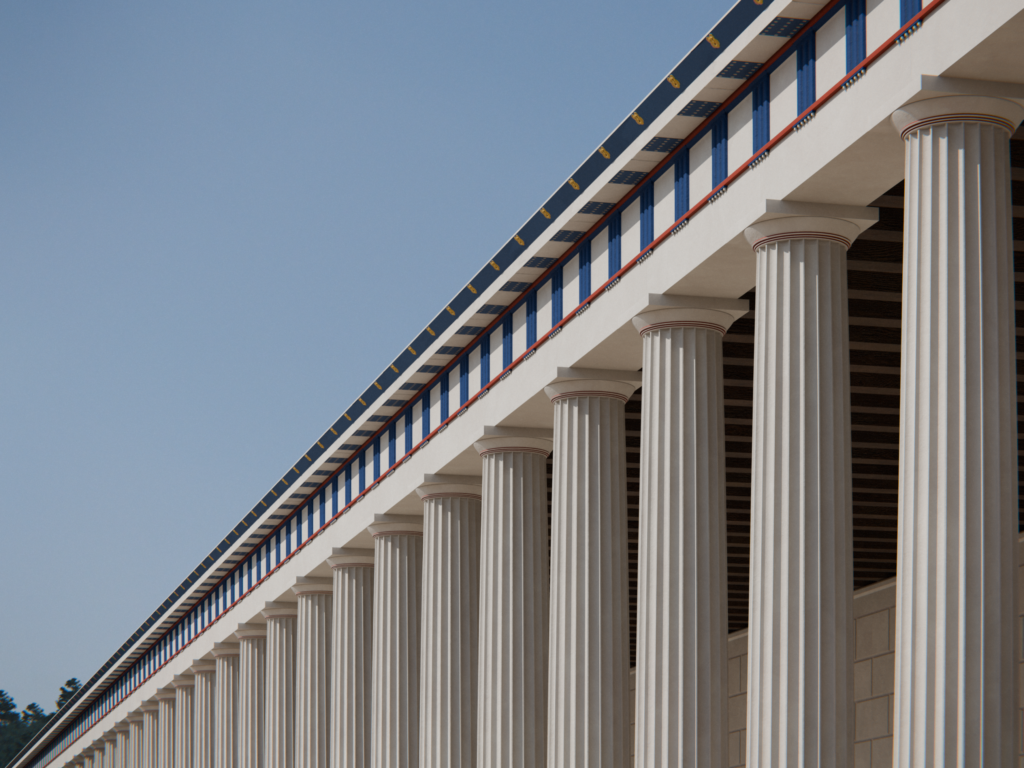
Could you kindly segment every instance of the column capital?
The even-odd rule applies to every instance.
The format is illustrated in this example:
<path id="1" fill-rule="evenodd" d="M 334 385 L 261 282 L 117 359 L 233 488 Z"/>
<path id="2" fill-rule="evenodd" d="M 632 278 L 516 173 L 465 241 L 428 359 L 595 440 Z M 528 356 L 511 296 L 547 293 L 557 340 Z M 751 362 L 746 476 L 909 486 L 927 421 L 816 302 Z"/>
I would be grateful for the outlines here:
<path id="1" fill-rule="evenodd" d="M 291 588 L 293 593 L 297 596 L 308 595 L 328 595 L 333 594 L 333 580 L 329 578 L 299 577 Z"/>
<path id="2" fill-rule="evenodd" d="M 112 743 L 116 742 L 117 737 L 115 733 L 113 727 L 105 733 L 101 735 L 100 740 L 105 743 L 109 742 Z"/>
<path id="3" fill-rule="evenodd" d="M 502 453 L 528 453 L 539 454 L 546 457 L 551 454 L 553 447 L 553 437 L 539 437 L 504 435 L 506 436 L 485 436 L 474 443 L 475 448 L 481 456 Z"/>
<path id="4" fill-rule="evenodd" d="M 640 335 L 657 330 L 680 327 L 693 327 L 716 331 L 724 335 L 733 322 L 749 312 L 749 301 L 741 299 L 663 295 L 650 295 L 649 300 L 651 308 L 633 317 L 633 324 Z"/>
<path id="5" fill-rule="evenodd" d="M 211 653 L 214 658 L 234 656 L 238 656 L 240 653 L 240 647 L 239 643 L 231 642 L 220 642 L 215 643 Z"/>
<path id="6" fill-rule="evenodd" d="M 475 476 L 445 475 L 425 475 L 423 484 L 416 488 L 416 492 L 421 500 L 437 498 L 464 498 L 481 499 L 482 489 L 482 478 Z"/>
<path id="7" fill-rule="evenodd" d="M 266 619 L 270 620 L 296 618 L 298 614 L 298 607 L 297 603 L 278 601 L 268 601 L 261 613 Z"/>
<path id="8" fill-rule="evenodd" d="M 194 687 L 195 683 L 195 679 L 193 674 L 184 674 L 180 675 L 176 675 L 173 677 L 171 685 L 176 689 L 181 688 Z"/>
<path id="9" fill-rule="evenodd" d="M 828 240 L 837 242 L 846 248 L 850 247 L 855 239 L 867 227 L 854 220 L 819 216 L 784 216 L 758 222 L 747 228 L 744 233 L 748 242 L 755 251 L 760 247 L 777 241 L 809 239 Z"/>
<path id="10" fill-rule="evenodd" d="M 148 712 L 155 712 L 159 710 L 159 703 L 155 700 L 149 700 L 142 703 L 139 708 L 139 711 L 143 713 Z"/>
<path id="11" fill-rule="evenodd" d="M 265 624 L 240 623 L 233 634 L 238 640 L 254 638 L 265 638 L 267 633 L 267 628 Z"/>
<path id="12" fill-rule="evenodd" d="M 1011 136 L 1024 118 L 1024 107 L 1015 102 L 1000 98 L 985 96 L 958 95 L 927 99 L 908 104 L 895 111 L 890 118 L 903 139 L 916 130 L 937 125 L 952 123 L 986 123 L 1001 127 Z"/>
<path id="13" fill-rule="evenodd" d="M 128 714 L 125 719 L 128 723 L 135 722 L 142 722 L 144 719 L 144 714 L 143 710 L 145 705 L 136 710 Z"/>
<path id="14" fill-rule="evenodd" d="M 376 515 L 373 523 L 366 528 L 374 539 L 381 537 L 405 535 L 422 537 L 423 533 L 423 525 L 422 518 L 418 516 L 398 515 Z"/>
<path id="15" fill-rule="evenodd" d="M 372 568 L 374 564 L 374 549 L 353 548 L 334 548 L 332 556 L 327 561 L 331 568 L 335 570 L 342 568 L 355 567 L 368 567 Z"/>
<path id="16" fill-rule="evenodd" d="M 173 700 L 177 697 L 173 687 L 166 687 L 157 691 L 154 697 L 157 701 L 164 700 Z"/>
<path id="17" fill-rule="evenodd" d="M 112 729 L 115 733 L 122 732 L 128 732 L 130 729 L 130 725 L 127 718 L 115 724 Z"/>
<path id="18" fill-rule="evenodd" d="M 216 669 L 216 665 L 215 661 L 209 660 L 200 660 L 193 663 L 189 669 L 195 675 L 209 673 L 215 673 Z"/>

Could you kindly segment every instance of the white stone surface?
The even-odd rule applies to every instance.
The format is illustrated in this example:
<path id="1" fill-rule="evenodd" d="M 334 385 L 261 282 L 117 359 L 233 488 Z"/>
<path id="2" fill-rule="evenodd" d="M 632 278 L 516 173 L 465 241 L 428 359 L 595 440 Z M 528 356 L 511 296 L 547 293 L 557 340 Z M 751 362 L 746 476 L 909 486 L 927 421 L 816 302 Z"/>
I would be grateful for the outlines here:
<path id="1" fill-rule="evenodd" d="M 478 735 L 477 768 L 532 768 L 545 765 L 546 755 L 549 595 L 546 457 L 551 453 L 552 439 L 520 437 L 487 437 L 474 443 L 482 458 L 482 493 L 479 662 Z"/>
<path id="2" fill-rule="evenodd" d="M 895 663 L 894 763 L 901 766 L 943 764 L 965 759 L 971 764 L 1010 765 L 1017 757 L 1015 601 L 1018 515 L 1017 406 L 1013 245 L 1008 138 L 1024 116 L 1021 106 L 995 98 L 947 97 L 917 102 L 894 113 L 893 122 L 905 137 L 906 200 L 904 246 L 897 611 Z"/>
<path id="3" fill-rule="evenodd" d="M 267 621 L 265 695 L 265 751 L 264 758 L 266 768 L 292 768 L 295 764 L 295 654 L 297 603 L 268 602 L 261 613 Z"/>
<path id="4" fill-rule="evenodd" d="M 331 676 L 331 719 L 330 744 L 332 768 L 368 768 L 370 764 L 373 625 L 374 553 L 372 549 L 353 549 L 334 549 L 334 555 L 328 559 L 334 577 Z"/>
<path id="5" fill-rule="evenodd" d="M 419 662 L 422 583 L 423 524 L 417 516 L 400 520 L 398 516 L 391 516 L 370 526 L 375 543 L 373 663 L 371 743 L 371 765 L 375 768 L 402 768 L 419 765 L 418 745 L 420 667 Z"/>
<path id="6" fill-rule="evenodd" d="M 126 721 L 115 726 L 115 741 L 114 768 L 127 768 L 128 751 L 129 743 L 129 730 L 130 726 Z"/>
<path id="7" fill-rule="evenodd" d="M 194 753 L 194 693 L 195 681 L 193 675 L 176 675 L 172 684 L 175 690 L 174 733 L 174 764 L 176 768 L 192 768 Z"/>
<path id="8" fill-rule="evenodd" d="M 797 216 L 768 220 L 745 231 L 757 257 L 751 528 L 747 765 L 756 768 L 795 765 L 845 765 L 853 759 L 852 654 L 852 515 L 846 251 L 862 227 L 847 220 Z"/>
<path id="9" fill-rule="evenodd" d="M 724 399 L 721 339 L 734 320 L 734 312 L 678 307 L 639 315 L 633 323 L 642 335 L 644 354 L 641 429 L 637 636 L 635 765 L 647 768 L 658 766 L 723 766 L 727 756 L 727 606 Z"/>
<path id="10" fill-rule="evenodd" d="M 476 764 L 480 581 L 481 484 L 435 482 L 422 485 L 416 491 L 423 503 L 424 521 L 423 559 L 423 584 L 419 745 L 421 768 L 473 768 Z"/>
<path id="11" fill-rule="evenodd" d="M 328 768 L 329 708 L 330 700 L 331 622 L 333 583 L 331 578 L 300 578 L 292 590 L 298 598 L 298 609 L 296 644 L 295 765 L 307 768 Z"/>
<path id="12" fill-rule="evenodd" d="M 176 721 L 175 708 L 176 694 L 173 688 L 157 690 L 156 698 L 159 705 L 158 716 L 158 733 L 156 755 L 156 768 L 175 768 L 175 725 Z"/>
<path id="13" fill-rule="evenodd" d="M 215 768 L 238 768 L 238 727 L 240 714 L 238 702 L 239 692 L 239 663 L 240 647 L 238 643 L 216 643 L 212 654 L 215 660 L 216 678 L 214 713 L 215 730 L 214 739 L 215 756 L 214 761 Z"/>
<path id="14" fill-rule="evenodd" d="M 239 642 L 238 731 L 238 768 L 265 768 L 266 696 L 266 625 L 240 624 L 234 634 Z"/>
<path id="15" fill-rule="evenodd" d="M 194 699 L 193 768 L 214 768 L 215 710 L 214 706 L 216 679 L 215 681 L 216 661 L 201 661 L 192 665 L 191 670 L 194 674 Z"/>
<path id="16" fill-rule="evenodd" d="M 126 760 L 126 768 L 143 768 L 144 716 L 140 710 L 129 715 L 127 719 L 129 726 L 129 733 Z"/>
<path id="17" fill-rule="evenodd" d="M 549 386 L 544 390 L 553 402 L 554 422 L 551 552 L 551 584 L 548 704 L 548 766 L 615 768 L 626 764 L 629 748 L 628 685 L 629 679 L 628 564 L 624 405 L 638 384 L 612 380 L 574 379 Z"/>
<path id="18" fill-rule="evenodd" d="M 143 702 L 141 709 L 143 716 L 143 731 L 140 768 L 158 768 L 159 740 L 159 733 L 160 729 L 158 715 L 160 708 L 159 702 L 155 700 Z"/>

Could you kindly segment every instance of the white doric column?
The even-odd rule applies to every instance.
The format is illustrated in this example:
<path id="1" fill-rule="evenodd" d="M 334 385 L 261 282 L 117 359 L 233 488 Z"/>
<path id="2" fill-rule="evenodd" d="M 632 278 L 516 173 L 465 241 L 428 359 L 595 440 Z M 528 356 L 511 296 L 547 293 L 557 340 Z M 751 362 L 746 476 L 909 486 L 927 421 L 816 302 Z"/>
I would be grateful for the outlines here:
<path id="1" fill-rule="evenodd" d="M 114 768 L 127 768 L 128 751 L 129 743 L 129 733 L 130 727 L 128 721 L 123 721 L 114 726 L 115 748 L 113 764 Z"/>
<path id="2" fill-rule="evenodd" d="M 91 753 L 91 758 L 92 768 L 104 768 L 103 762 L 105 750 L 103 746 L 102 740 L 98 740 L 90 747 Z"/>
<path id="3" fill-rule="evenodd" d="M 333 580 L 329 578 L 310 578 L 300 577 L 292 588 L 298 602 L 296 645 L 295 765 L 304 768 L 328 768 L 328 747 L 329 730 L 331 626 Z"/>
<path id="4" fill-rule="evenodd" d="M 195 737 L 194 731 L 195 715 L 194 698 L 195 686 L 195 679 L 192 674 L 186 675 L 175 675 L 172 682 L 176 694 L 175 707 L 175 741 L 174 756 L 176 768 L 193 768 L 193 764 Z"/>
<path id="5" fill-rule="evenodd" d="M 140 768 L 159 768 L 159 722 L 158 713 L 161 707 L 157 700 L 150 700 L 142 704 L 140 708 L 143 716 L 142 741 L 140 764 Z"/>
<path id="6" fill-rule="evenodd" d="M 212 653 L 214 658 L 216 679 L 214 713 L 214 764 L 215 768 L 238 768 L 238 731 L 239 711 L 238 702 L 239 680 L 239 643 L 215 643 Z"/>
<path id="7" fill-rule="evenodd" d="M 402 768 L 419 765 L 418 753 L 420 620 L 421 614 L 423 525 L 420 517 L 379 516 L 369 529 L 375 541 L 374 611 L 371 763 L 374 768 Z"/>
<path id="8" fill-rule="evenodd" d="M 747 301 L 704 298 L 658 297 L 677 308 L 656 308 L 633 319 L 643 343 L 643 397 L 641 421 L 638 596 L 636 662 L 636 767 L 670 766 L 717 768 L 727 763 L 728 718 L 726 492 L 722 338 L 733 322 L 747 312 Z"/>
<path id="9" fill-rule="evenodd" d="M 127 768 L 143 768 L 144 724 L 145 717 L 142 711 L 137 710 L 126 717 L 129 727 L 127 751 L 125 764 Z"/>
<path id="10" fill-rule="evenodd" d="M 546 757 L 549 593 L 546 459 L 552 448 L 551 430 L 522 430 L 520 434 L 491 435 L 474 443 L 482 458 L 482 513 L 481 528 L 477 768 L 533 768 L 545 765 Z"/>
<path id="11" fill-rule="evenodd" d="M 896 112 L 892 119 L 905 141 L 905 201 L 896 649 L 893 765 L 1015 765 L 1020 724 L 1016 706 L 1017 668 L 1015 638 L 1018 511 L 1016 337 L 1009 137 L 1024 117 L 1021 106 L 1001 99 L 964 96 L 917 101 Z"/>
<path id="12" fill-rule="evenodd" d="M 267 626 L 255 624 L 240 624 L 233 635 L 239 640 L 238 731 L 238 768 L 264 768 L 266 764 L 265 758 L 266 700 L 266 646 Z"/>
<path id="13" fill-rule="evenodd" d="M 750 602 L 747 713 L 747 768 L 853 764 L 852 510 L 850 449 L 849 360 L 846 253 L 854 238 L 878 216 L 874 211 L 860 210 L 860 219 L 791 216 L 766 220 L 745 230 L 757 261 L 750 567 Z"/>
<path id="14" fill-rule="evenodd" d="M 293 768 L 295 753 L 295 655 L 296 621 L 298 612 L 297 603 L 268 602 L 262 614 L 267 620 L 266 658 L 265 751 L 265 768 Z"/>
<path id="15" fill-rule="evenodd" d="M 370 768 L 373 623 L 374 549 L 335 548 L 328 562 L 334 572 L 331 677 L 331 729 L 330 734 L 331 768 Z"/>
<path id="16" fill-rule="evenodd" d="M 189 670 L 195 675 L 194 697 L 193 768 L 214 768 L 215 709 L 214 705 L 216 662 L 203 660 L 193 664 Z"/>
<path id="17" fill-rule="evenodd" d="M 548 767 L 618 768 L 628 762 L 630 748 L 628 573 L 628 544 L 626 486 L 625 404 L 640 383 L 640 372 L 579 372 L 559 368 L 559 377 L 573 377 L 544 388 L 554 407 L 554 434 L 551 529 L 551 588 L 548 705 Z"/>
<path id="18" fill-rule="evenodd" d="M 174 688 L 166 688 L 157 691 L 155 697 L 159 706 L 157 721 L 158 729 L 156 751 L 156 768 L 175 768 L 175 733 L 176 715 L 175 711 L 176 693 Z"/>
<path id="19" fill-rule="evenodd" d="M 476 763 L 477 698 L 478 672 L 481 487 L 480 478 L 432 475 L 416 491 L 423 503 L 424 516 L 420 728 L 420 759 L 422 768 L 474 767 Z"/>
<path id="20" fill-rule="evenodd" d="M 84 750 L 80 758 L 82 766 L 82 768 L 94 768 L 94 762 L 95 752 L 91 747 Z"/>
<path id="21" fill-rule="evenodd" d="M 103 735 L 104 747 L 104 753 L 103 764 L 104 768 L 115 768 L 115 764 L 117 756 L 117 736 L 113 731 L 109 731 Z"/>

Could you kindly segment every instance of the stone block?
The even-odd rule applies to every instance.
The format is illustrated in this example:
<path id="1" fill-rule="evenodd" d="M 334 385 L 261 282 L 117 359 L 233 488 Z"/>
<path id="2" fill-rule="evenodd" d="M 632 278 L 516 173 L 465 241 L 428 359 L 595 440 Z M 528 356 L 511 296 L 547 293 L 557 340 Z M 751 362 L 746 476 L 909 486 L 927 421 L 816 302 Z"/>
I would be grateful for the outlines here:
<path id="1" fill-rule="evenodd" d="M 734 696 L 742 693 L 741 681 L 742 669 L 741 657 L 733 657 L 728 660 L 728 696 Z"/>
<path id="2" fill-rule="evenodd" d="M 890 613 L 887 609 L 856 619 L 856 659 L 860 660 L 878 655 L 889 650 L 890 623 Z"/>
<path id="3" fill-rule="evenodd" d="M 895 653 L 889 653 L 876 657 L 872 661 L 872 677 L 871 690 L 873 696 L 885 695 L 894 693 L 894 680 L 895 672 L 894 667 L 895 657 Z"/>
<path id="4" fill-rule="evenodd" d="M 855 741 L 877 738 L 890 735 L 889 726 L 889 696 L 884 696 L 856 703 L 855 716 Z"/>
<path id="5" fill-rule="evenodd" d="M 863 741 L 855 744 L 854 764 L 855 768 L 871 768 L 871 741 Z"/>
<path id="6" fill-rule="evenodd" d="M 892 768 L 892 755 L 893 751 L 892 736 L 882 738 L 876 739 L 871 742 L 872 746 L 872 753 L 871 768 Z"/>
<path id="7" fill-rule="evenodd" d="M 869 659 L 854 663 L 854 700 L 859 701 L 867 699 L 872 697 L 872 661 Z"/>
<path id="8" fill-rule="evenodd" d="M 731 731 L 745 730 L 746 726 L 746 695 L 742 694 L 728 699 L 728 730 Z"/>
<path id="9" fill-rule="evenodd" d="M 745 757 L 740 748 L 741 742 L 741 732 L 737 731 L 729 734 L 728 741 L 728 764 L 730 768 L 736 768 L 743 765 Z"/>

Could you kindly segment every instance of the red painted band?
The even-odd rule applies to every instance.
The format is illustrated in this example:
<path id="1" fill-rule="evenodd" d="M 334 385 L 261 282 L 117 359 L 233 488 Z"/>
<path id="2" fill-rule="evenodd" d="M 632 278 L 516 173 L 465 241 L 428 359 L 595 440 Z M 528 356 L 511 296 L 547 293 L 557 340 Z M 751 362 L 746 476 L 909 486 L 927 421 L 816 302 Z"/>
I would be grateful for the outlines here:
<path id="1" fill-rule="evenodd" d="M 685 328 L 689 327 L 716 331 L 724 336 L 726 332 L 726 328 L 716 324 L 699 321 L 665 321 L 667 322 L 655 323 L 643 327 L 639 332 L 641 336 L 653 331 L 677 328 Z"/>

